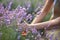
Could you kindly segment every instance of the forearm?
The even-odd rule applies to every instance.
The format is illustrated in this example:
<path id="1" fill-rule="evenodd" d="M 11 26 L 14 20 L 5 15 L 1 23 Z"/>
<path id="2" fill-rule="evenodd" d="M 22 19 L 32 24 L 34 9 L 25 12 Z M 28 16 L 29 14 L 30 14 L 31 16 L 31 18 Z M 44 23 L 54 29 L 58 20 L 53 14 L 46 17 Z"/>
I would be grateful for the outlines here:
<path id="1" fill-rule="evenodd" d="M 49 26 L 50 27 L 55 26 L 53 25 L 58 25 L 60 22 L 60 17 L 57 18 L 46 22 L 39 23 L 33 24 L 28 25 L 31 27 L 35 27 L 37 29 L 41 29 Z"/>
<path id="2" fill-rule="evenodd" d="M 52 5 L 54 0 L 47 0 L 44 6 L 41 11 L 41 14 L 37 15 L 35 19 L 33 20 L 32 25 L 34 23 L 38 23 L 39 22 L 46 16 L 50 9 Z"/>

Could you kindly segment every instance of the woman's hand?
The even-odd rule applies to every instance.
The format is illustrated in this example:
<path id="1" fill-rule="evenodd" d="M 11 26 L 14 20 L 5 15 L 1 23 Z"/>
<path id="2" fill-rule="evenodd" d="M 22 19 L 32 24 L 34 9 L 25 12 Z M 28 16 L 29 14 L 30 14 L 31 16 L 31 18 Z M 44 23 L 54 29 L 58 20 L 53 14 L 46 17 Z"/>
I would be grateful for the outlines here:
<path id="1" fill-rule="evenodd" d="M 22 23 L 18 25 L 18 28 L 21 28 L 25 30 L 25 29 L 31 27 L 29 25 L 31 24 L 26 23 Z"/>

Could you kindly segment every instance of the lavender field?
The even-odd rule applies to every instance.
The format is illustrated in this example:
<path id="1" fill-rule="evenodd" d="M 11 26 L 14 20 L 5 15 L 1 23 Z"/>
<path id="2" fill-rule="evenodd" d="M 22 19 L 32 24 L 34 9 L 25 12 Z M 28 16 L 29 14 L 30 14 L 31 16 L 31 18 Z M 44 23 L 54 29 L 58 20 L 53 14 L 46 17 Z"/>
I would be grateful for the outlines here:
<path id="1" fill-rule="evenodd" d="M 60 31 L 57 32 L 58 31 L 52 30 L 52 31 L 49 31 L 49 33 L 47 33 L 48 31 L 46 31 L 46 28 L 44 26 L 41 26 L 41 27 L 44 27 L 45 28 L 37 29 L 37 27 L 39 27 L 40 28 L 40 25 L 39 26 L 35 26 L 35 24 L 32 23 L 37 15 L 43 14 L 41 13 L 41 10 L 45 4 L 46 0 L 0 0 L 0 40 L 59 40 L 58 38 L 55 37 L 55 35 L 53 35 L 54 33 L 57 35 L 58 32 L 60 32 Z M 51 20 L 53 18 L 54 15 L 53 14 L 54 13 L 54 7 L 52 6 L 51 10 L 48 12 L 48 14 L 47 13 L 43 20 L 43 18 L 41 22 L 45 22 Z M 48 22 L 46 23 L 46 27 L 49 27 L 51 25 L 52 22 L 51 23 L 48 23 Z M 57 22 L 60 22 L 59 20 L 59 18 L 57 18 L 58 21 L 56 22 L 56 24 L 55 24 L 55 21 L 54 24 L 52 24 L 54 26 L 54 24 L 56 25 L 57 24 Z M 40 24 L 43 25 L 43 23 Z M 33 24 L 34 26 L 31 26 Z M 36 24 L 37 25 L 40 23 Z M 54 36 L 55 38 L 52 37 Z M 53 33 L 52 31 L 54 31 Z M 55 38 L 57 38 L 55 39 Z M 55 4 L 55 3 L 54 4 Z M 43 16 L 43 15 L 42 15 Z M 41 17 L 40 18 L 41 18 Z M 38 20 L 37 21 L 38 21 Z M 56 20 L 55 20 L 56 21 Z M 59 24 L 59 23 L 58 23 Z M 45 24 L 44 25 L 45 25 Z M 60 36 L 59 37 L 60 37 Z"/>

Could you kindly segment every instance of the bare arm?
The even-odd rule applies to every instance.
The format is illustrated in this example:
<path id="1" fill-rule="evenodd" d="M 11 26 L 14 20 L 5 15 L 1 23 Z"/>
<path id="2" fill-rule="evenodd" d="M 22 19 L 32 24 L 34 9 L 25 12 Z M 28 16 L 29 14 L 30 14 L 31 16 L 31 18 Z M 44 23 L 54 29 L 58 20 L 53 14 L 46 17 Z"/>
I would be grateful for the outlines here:
<path id="1" fill-rule="evenodd" d="M 41 14 L 37 15 L 35 19 L 33 20 L 32 24 L 40 22 L 47 14 L 52 6 L 54 0 L 47 0 L 44 6 L 41 11 Z"/>
<path id="2" fill-rule="evenodd" d="M 31 27 L 35 27 L 36 29 L 40 29 L 45 28 L 49 26 L 50 27 L 60 24 L 60 17 L 57 18 L 49 21 L 48 21 L 40 23 L 32 24 L 28 25 Z"/>
<path id="3" fill-rule="evenodd" d="M 39 22 L 44 18 L 49 11 L 53 4 L 53 1 L 55 0 L 47 0 L 46 3 L 41 11 L 42 12 L 39 16 L 38 14 L 37 17 L 33 20 L 32 24 L 24 25 L 27 27 L 25 28 L 30 27 L 36 27 L 34 28 L 39 29 L 47 27 L 49 24 L 49 27 L 51 27 L 55 25 L 58 25 L 60 22 L 60 17 L 57 18 L 52 20 L 40 23 L 37 22 Z"/>

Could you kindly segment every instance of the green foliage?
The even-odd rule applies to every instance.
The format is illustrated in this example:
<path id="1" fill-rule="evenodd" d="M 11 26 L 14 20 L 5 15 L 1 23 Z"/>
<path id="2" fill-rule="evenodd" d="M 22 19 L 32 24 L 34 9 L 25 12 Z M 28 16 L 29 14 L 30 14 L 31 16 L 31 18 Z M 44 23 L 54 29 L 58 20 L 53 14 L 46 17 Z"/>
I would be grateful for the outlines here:
<path id="1" fill-rule="evenodd" d="M 43 4 L 43 0 L 12 0 L 13 3 L 12 7 L 13 9 L 17 7 L 19 5 L 23 6 L 30 1 L 31 2 L 31 6 L 29 10 L 29 11 L 33 12 L 37 7 L 38 5 L 39 7 L 39 3 L 42 4 Z M 0 0 L 0 2 L 1 2 L 5 5 L 7 5 L 11 0 Z"/>
<path id="2" fill-rule="evenodd" d="M 44 21 L 42 22 L 46 21 L 50 20 L 52 13 L 51 9 L 50 12 L 46 15 L 42 21 Z"/>
<path id="3" fill-rule="evenodd" d="M 16 40 L 17 33 L 14 29 L 10 27 L 7 27 L 4 25 L 3 24 L 0 30 L 1 34 L 2 32 L 1 40 Z"/>
<path id="4" fill-rule="evenodd" d="M 25 40 L 25 37 L 21 36 L 20 39 L 21 40 Z"/>

